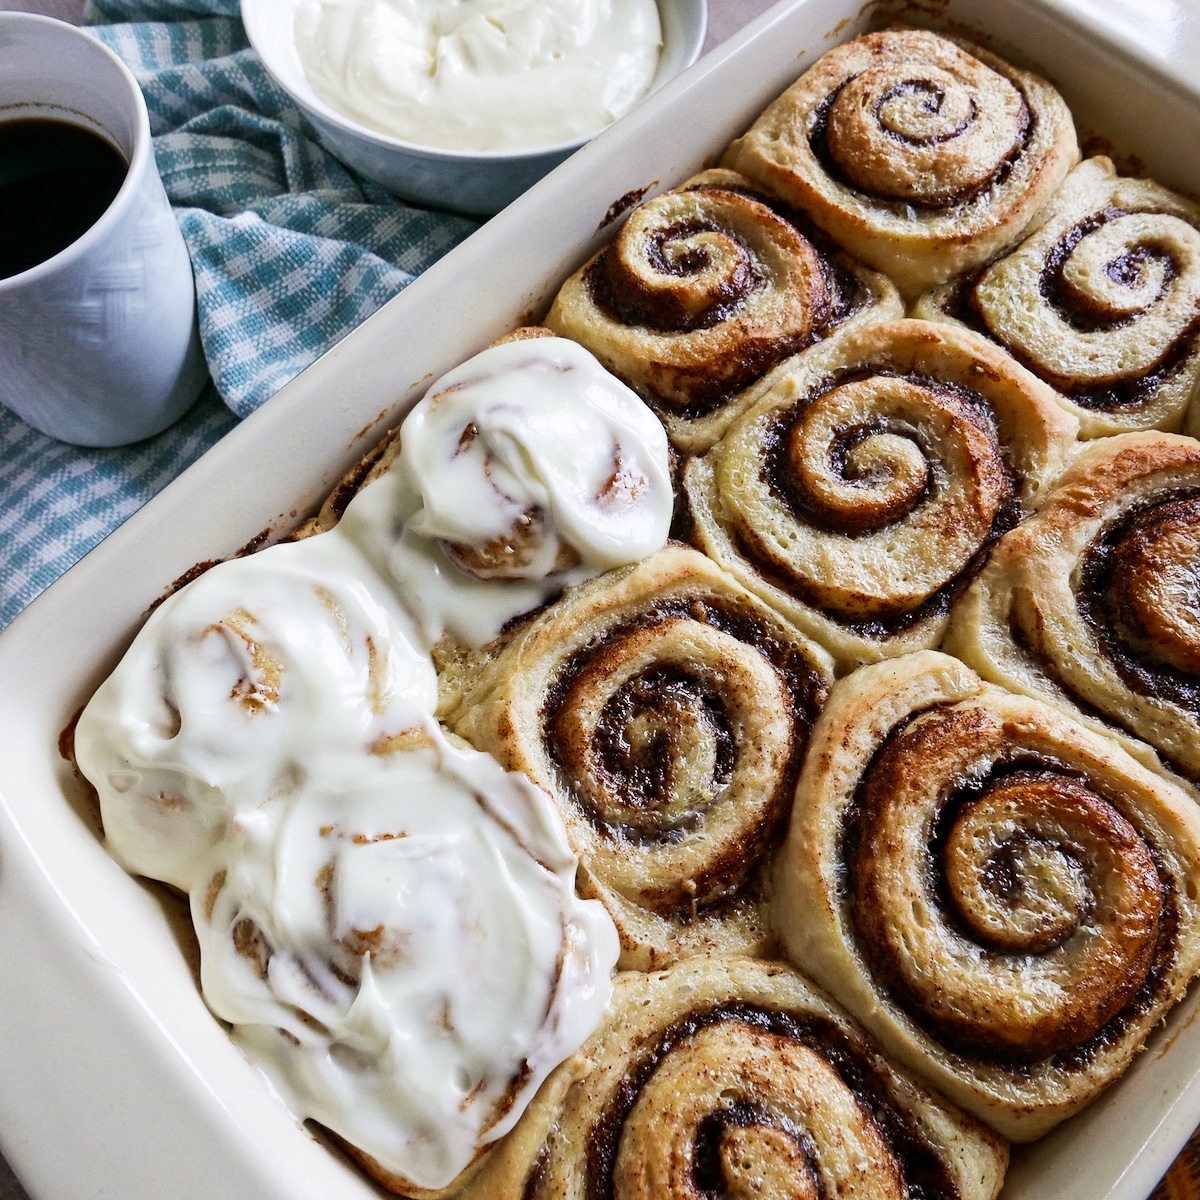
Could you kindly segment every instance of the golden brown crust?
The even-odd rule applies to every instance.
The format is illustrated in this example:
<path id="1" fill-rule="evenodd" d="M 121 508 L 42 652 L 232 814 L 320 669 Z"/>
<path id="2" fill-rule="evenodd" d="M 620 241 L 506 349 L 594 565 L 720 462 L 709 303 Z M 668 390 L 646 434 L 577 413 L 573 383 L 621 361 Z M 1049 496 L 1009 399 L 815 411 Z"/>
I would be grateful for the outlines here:
<path id="1" fill-rule="evenodd" d="M 1016 69 L 985 50 L 922 30 L 894 30 L 863 36 L 829 51 L 761 115 L 725 156 L 724 164 L 754 179 L 802 210 L 854 256 L 888 275 L 907 297 L 979 265 L 1016 241 L 1039 214 L 1079 156 L 1071 115 L 1057 92 L 1037 76 Z"/>
<path id="2" fill-rule="evenodd" d="M 994 1200 L 1007 1162 L 1007 1148 L 994 1134 L 934 1096 L 888 1062 L 858 1026 L 786 964 L 703 956 L 685 960 L 658 974 L 618 976 L 610 1019 L 580 1051 L 588 1069 L 571 1064 L 549 1082 L 559 1093 L 525 1118 L 515 1133 L 523 1143 L 503 1157 L 495 1156 L 464 1194 L 464 1200 L 504 1197 L 565 1200 L 603 1194 L 618 1200 L 672 1200 L 713 1193 L 730 1197 L 848 1195 L 886 1198 L 934 1194 L 946 1200 Z"/>
<path id="3" fill-rule="evenodd" d="M 977 568 L 979 555 L 1005 527 L 1034 509 L 1049 482 L 1057 475 L 1075 435 L 1076 421 L 1060 408 L 1051 390 L 991 344 L 968 331 L 913 320 L 868 326 L 836 336 L 799 359 L 705 457 L 688 463 L 685 480 L 697 544 L 782 614 L 833 652 L 840 669 L 937 643 L 944 629 L 949 600 Z"/>
<path id="4" fill-rule="evenodd" d="M 1122 435 L 1090 443 L 1054 488 L 1040 513 L 1001 539 L 988 565 L 955 610 L 946 646 L 990 680 L 1048 701 L 1097 726 L 1104 717 L 1116 729 L 1154 747 L 1174 768 L 1193 780 L 1200 779 L 1200 627 L 1195 604 L 1195 567 L 1200 551 L 1200 443 L 1186 436 L 1152 433 Z M 1134 753 L 1148 754 L 1130 739 L 1126 740 Z"/>
<path id="5" fill-rule="evenodd" d="M 1113 1083 L 1200 966 L 1200 911 L 1192 881 L 1200 864 L 1200 815 L 1184 792 L 1141 766 L 1117 745 L 1042 703 L 993 688 L 956 660 L 932 650 L 860 669 L 838 683 L 816 723 L 775 885 L 776 916 L 788 955 L 857 1016 L 894 1056 L 960 1105 L 1017 1142 L 1039 1137 Z"/>
<path id="6" fill-rule="evenodd" d="M 480 676 L 452 724 L 476 746 L 493 752 L 508 769 L 524 771 L 555 798 L 580 861 L 578 889 L 605 902 L 622 936 L 622 966 L 648 969 L 686 953 L 710 950 L 764 952 L 771 940 L 762 920 L 763 867 L 776 847 L 808 729 L 826 693 L 832 669 L 827 656 L 780 620 L 709 560 L 692 550 L 672 545 L 631 568 L 615 571 L 571 591 L 517 635 Z"/>
<path id="7" fill-rule="evenodd" d="M 1081 421 L 1081 437 L 1090 438 L 1152 428 L 1176 432 L 1183 426 L 1200 381 L 1200 206 L 1148 180 L 1119 178 L 1110 160 L 1100 157 L 1084 161 L 1071 172 L 1036 232 L 1008 256 L 988 267 L 971 285 L 945 287 L 920 298 L 915 313 L 933 319 L 960 320 L 982 329 L 1058 390 Z M 1189 432 L 1200 430 L 1200 418 L 1192 415 Z"/>
<path id="8" fill-rule="evenodd" d="M 686 454 L 706 450 L 761 390 L 770 368 L 834 329 L 901 315 L 903 308 L 891 283 L 842 255 L 824 256 L 797 225 L 795 215 L 750 182 L 730 171 L 712 169 L 637 207 L 614 239 L 562 286 L 546 319 L 548 326 L 588 347 L 607 368 L 627 382 L 657 410 L 675 446 Z"/>

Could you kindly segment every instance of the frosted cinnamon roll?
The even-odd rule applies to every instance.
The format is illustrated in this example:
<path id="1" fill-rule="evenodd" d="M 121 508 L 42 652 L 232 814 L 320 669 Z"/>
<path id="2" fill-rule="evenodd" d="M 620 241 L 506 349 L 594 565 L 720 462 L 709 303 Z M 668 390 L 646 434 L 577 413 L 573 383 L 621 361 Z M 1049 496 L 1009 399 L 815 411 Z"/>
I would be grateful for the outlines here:
<path id="1" fill-rule="evenodd" d="M 922 30 L 895 30 L 865 35 L 829 51 L 763 113 L 747 133 L 730 147 L 723 164 L 757 181 L 811 216 L 814 222 L 860 260 L 888 275 L 908 297 L 983 263 L 1014 242 L 1039 215 L 1080 155 L 1071 116 L 1061 97 L 1046 82 L 977 47 Z"/>
<path id="2" fill-rule="evenodd" d="M 1183 791 L 1134 761 L 1119 745 L 1038 701 L 989 686 L 956 659 L 926 651 L 859 670 L 838 683 L 814 730 L 776 880 L 776 916 L 788 956 L 860 1019 L 888 1053 L 958 1104 L 1017 1142 L 1039 1137 L 1113 1084 L 1200 967 L 1200 908 L 1194 883 L 1200 864 L 1200 812 Z"/>
<path id="3" fill-rule="evenodd" d="M 671 546 L 633 566 L 608 574 L 569 593 L 511 640 L 481 676 L 453 722 L 456 731 L 510 769 L 525 773 L 555 798 L 580 861 L 579 893 L 602 900 L 622 935 L 622 967 L 646 969 L 696 950 L 763 951 L 770 941 L 762 916 L 763 868 L 777 846 L 809 727 L 825 695 L 831 672 L 828 656 L 790 628 L 705 557 L 685 547 Z"/>
<path id="4" fill-rule="evenodd" d="M 975 282 L 942 288 L 920 299 L 916 315 L 963 321 L 985 331 L 1063 395 L 1067 406 L 1080 417 L 1082 437 L 1088 438 L 1144 429 L 1180 430 L 1200 380 L 1200 206 L 1148 180 L 1119 178 L 1110 160 L 1097 156 L 1074 168 L 1036 233 L 1007 257 L 985 269 Z M 1200 419 L 1193 417 L 1188 432 L 1200 431 Z"/>
<path id="5" fill-rule="evenodd" d="M 484 350 L 438 379 L 401 424 L 397 441 L 371 473 L 365 486 L 346 506 L 336 529 L 366 551 L 412 613 L 429 645 L 446 635 L 473 646 L 495 638 L 508 620 L 539 606 L 564 588 L 656 550 L 666 542 L 673 506 L 668 442 L 661 425 L 644 403 L 579 344 L 556 336 L 509 338 Z"/>
<path id="6" fill-rule="evenodd" d="M 933 1095 L 888 1061 L 858 1026 L 793 970 L 779 962 L 700 956 L 656 974 L 618 976 L 610 1018 L 573 1062 L 553 1077 L 521 1125 L 465 1191 L 464 1200 L 506 1196 L 569 1200 L 600 1196 L 621 1200 L 694 1200 L 699 1196 L 758 1197 L 868 1196 L 882 1200 L 992 1200 L 1000 1189 L 1008 1149 L 994 1133 Z"/>
<path id="7" fill-rule="evenodd" d="M 357 549 L 326 534 L 218 564 L 158 606 L 110 677 L 100 686 L 78 720 L 73 741 L 76 765 L 97 790 L 109 851 L 128 869 L 188 890 L 202 855 L 225 834 L 233 817 L 297 786 L 311 759 L 325 752 L 367 753 L 381 748 L 437 702 L 434 668 L 410 620 Z"/>
<path id="8" fill-rule="evenodd" d="M 1078 426 L 1046 386 L 997 349 L 969 331 L 917 321 L 897 321 L 850 331 L 814 347 L 739 420 L 708 455 L 688 462 L 684 479 L 697 544 L 790 621 L 832 651 L 841 668 L 935 644 L 942 635 L 950 602 L 976 570 L 984 551 L 1002 532 L 1035 508 L 1046 485 L 1057 476 Z"/>
<path id="9" fill-rule="evenodd" d="M 763 376 L 775 365 L 835 328 L 902 316 L 903 306 L 891 282 L 842 254 L 821 252 L 800 227 L 801 218 L 740 175 L 727 170 L 710 170 L 636 208 L 613 240 L 561 287 L 545 323 L 589 348 L 607 368 L 629 383 L 658 412 L 675 446 L 684 453 L 699 453 L 711 446 L 733 419 L 753 401 Z"/>
<path id="10" fill-rule="evenodd" d="M 238 821 L 208 858 L 191 896 L 205 998 L 214 1014 L 233 1024 L 233 1037 L 296 1116 L 322 1124 L 378 1181 L 406 1196 L 433 1197 L 454 1194 L 491 1145 L 513 1126 L 543 1080 L 591 1034 L 604 1015 L 617 948 L 615 933 L 600 904 L 575 899 L 573 857 L 550 801 L 527 780 L 504 773 L 490 757 L 449 744 L 430 722 L 422 722 L 386 755 L 348 757 L 313 773 L 294 794 Z"/>
<path id="11" fill-rule="evenodd" d="M 1103 439 L 1087 447 L 1051 492 L 1041 513 L 1000 541 L 988 565 L 955 610 L 946 646 L 990 680 L 1060 705 L 1082 720 L 1095 722 L 1097 718 L 1155 748 L 1172 767 L 1194 781 L 1200 780 L 1200 621 L 1196 599 L 1200 583 L 1200 443 L 1185 436 L 1150 432 Z"/>

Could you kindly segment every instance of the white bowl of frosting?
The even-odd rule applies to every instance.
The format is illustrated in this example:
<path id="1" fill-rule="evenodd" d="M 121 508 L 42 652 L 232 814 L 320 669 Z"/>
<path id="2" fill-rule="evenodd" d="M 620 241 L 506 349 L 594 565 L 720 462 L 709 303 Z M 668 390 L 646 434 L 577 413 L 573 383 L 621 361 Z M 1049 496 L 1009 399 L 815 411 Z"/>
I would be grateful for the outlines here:
<path id="1" fill-rule="evenodd" d="M 496 212 L 566 157 L 698 58 L 708 25 L 706 0 L 242 0 L 242 16 L 250 41 L 271 74 L 308 116 L 323 144 L 347 165 L 402 197 L 426 205 L 479 216 Z"/>

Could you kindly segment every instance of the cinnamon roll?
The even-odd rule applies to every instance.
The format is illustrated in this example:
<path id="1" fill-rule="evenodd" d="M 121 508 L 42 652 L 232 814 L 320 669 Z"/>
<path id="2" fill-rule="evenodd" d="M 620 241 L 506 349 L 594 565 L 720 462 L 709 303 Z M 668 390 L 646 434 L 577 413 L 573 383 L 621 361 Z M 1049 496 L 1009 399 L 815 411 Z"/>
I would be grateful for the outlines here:
<path id="1" fill-rule="evenodd" d="M 579 893 L 604 901 L 622 937 L 622 967 L 647 969 L 696 950 L 760 952 L 770 943 L 762 915 L 763 867 L 778 845 L 808 729 L 825 696 L 832 669 L 827 657 L 697 551 L 673 545 L 633 566 L 609 573 L 567 594 L 510 641 L 479 677 L 452 726 L 473 745 L 492 752 L 508 769 L 525 773 L 555 798 L 580 861 Z"/>
<path id="2" fill-rule="evenodd" d="M 383 747 L 437 701 L 435 670 L 409 618 L 354 547 L 327 534 L 218 564 L 162 603 L 149 618 L 113 674 L 98 689 L 79 718 L 73 739 L 76 765 L 97 790 L 109 850 L 126 869 L 189 890 L 203 855 L 225 834 L 234 818 L 297 786 L 314 757 L 327 753 L 370 753 Z"/>
<path id="3" fill-rule="evenodd" d="M 908 29 L 868 34 L 830 50 L 764 112 L 745 135 L 731 145 L 723 164 L 753 179 L 810 215 L 814 222 L 860 260 L 886 273 L 908 297 L 985 262 L 1014 242 L 1039 215 L 1079 156 L 1072 118 L 1060 95 L 1045 81 L 977 47 L 922 30 Z"/>
<path id="4" fill-rule="evenodd" d="M 994 688 L 949 655 L 925 651 L 860 669 L 837 684 L 814 730 L 775 884 L 776 916 L 787 954 L 863 1023 L 888 1053 L 958 1104 L 1015 1141 L 1037 1138 L 1112 1085 L 1200 967 L 1200 904 L 1195 883 L 1200 864 L 1200 813 L 1183 791 L 1136 762 L 1119 745 L 1038 701 Z"/>
<path id="5" fill-rule="evenodd" d="M 677 449 L 696 454 L 708 448 L 761 390 L 760 380 L 773 366 L 835 328 L 901 316 L 904 308 L 891 282 L 840 253 L 822 253 L 801 227 L 804 220 L 735 172 L 712 169 L 637 207 L 608 246 L 562 285 L 545 324 L 588 347 L 608 369 L 630 384 L 657 411 Z"/>
<path id="6" fill-rule="evenodd" d="M 762 1197 L 870 1196 L 884 1200 L 992 1200 L 1000 1189 L 1008 1149 L 992 1132 L 928 1092 L 886 1059 L 858 1026 L 784 963 L 704 956 L 685 960 L 658 974 L 618 976 L 610 1018 L 573 1063 L 554 1076 L 525 1120 L 464 1192 L 464 1200 L 520 1195 L 533 1200 L 611 1197 L 615 1200 L 698 1200 L 699 1196 Z"/>
<path id="7" fill-rule="evenodd" d="M 850 330 L 815 347 L 738 421 L 708 455 L 688 462 L 684 478 L 696 543 L 766 602 L 833 653 L 840 669 L 936 643 L 942 635 L 950 602 L 977 568 L 983 553 L 997 536 L 1035 508 L 1044 489 L 1058 473 L 1078 427 L 1047 387 L 998 349 L 966 330 L 915 321 L 899 321 Z"/>
<path id="8" fill-rule="evenodd" d="M 473 646 L 495 639 L 506 622 L 545 603 L 562 589 L 661 548 L 667 538 L 673 507 L 670 453 L 663 427 L 643 402 L 580 345 L 558 336 L 510 336 L 480 352 L 438 379 L 403 421 L 394 445 L 373 465 L 361 488 L 342 510 L 336 530 L 364 550 L 411 612 L 429 646 L 445 636 Z"/>
<path id="9" fill-rule="evenodd" d="M 488 756 L 453 745 L 427 720 L 384 755 L 350 757 L 313 769 L 293 794 L 241 819 L 207 857 L 191 896 L 205 1000 L 295 1116 L 322 1124 L 379 1182 L 405 1196 L 429 1197 L 454 1195 L 493 1144 L 515 1125 L 540 1084 L 594 1032 L 605 1012 L 617 950 L 616 935 L 602 907 L 574 896 L 574 859 L 549 799 L 528 781 L 505 773 Z"/>
<path id="10" fill-rule="evenodd" d="M 968 322 L 989 334 L 1064 396 L 1066 405 L 1080 417 L 1082 437 L 1089 438 L 1145 429 L 1180 430 L 1200 381 L 1200 206 L 1149 180 L 1119 178 L 1110 160 L 1097 156 L 1074 168 L 1037 231 L 1010 255 L 989 267 L 972 283 L 938 289 L 919 300 L 917 315 Z M 1192 415 L 1187 432 L 1200 432 L 1200 416 Z"/>
<path id="11" fill-rule="evenodd" d="M 985 570 L 956 608 L 946 646 L 988 679 L 1063 707 L 1081 720 L 1105 723 L 1155 748 L 1172 767 L 1193 781 L 1200 781 L 1200 617 L 1197 612 L 1200 554 L 1200 443 L 1185 436 L 1150 432 L 1122 435 L 1091 443 L 1056 485 L 1039 514 L 1001 540 Z"/>

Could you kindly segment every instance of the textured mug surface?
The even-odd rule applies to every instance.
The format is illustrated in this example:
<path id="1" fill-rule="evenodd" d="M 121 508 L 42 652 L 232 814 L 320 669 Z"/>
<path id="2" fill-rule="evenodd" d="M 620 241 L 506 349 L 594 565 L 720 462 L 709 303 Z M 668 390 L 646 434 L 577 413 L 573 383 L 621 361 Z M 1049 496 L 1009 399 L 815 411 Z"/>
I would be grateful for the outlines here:
<path id="1" fill-rule="evenodd" d="M 131 73 L 111 51 L 87 34 L 64 22 L 24 13 L 0 11 L 0 122 L 33 118 L 66 120 L 96 132 L 118 147 L 129 166 L 120 191 L 98 220 L 72 244 L 34 267 L 0 280 L 0 401 L 41 432 L 64 441 L 91 446 L 115 446 L 139 440 L 165 429 L 193 403 L 207 376 L 195 321 L 195 293 L 190 261 L 155 164 L 144 100 Z"/>

